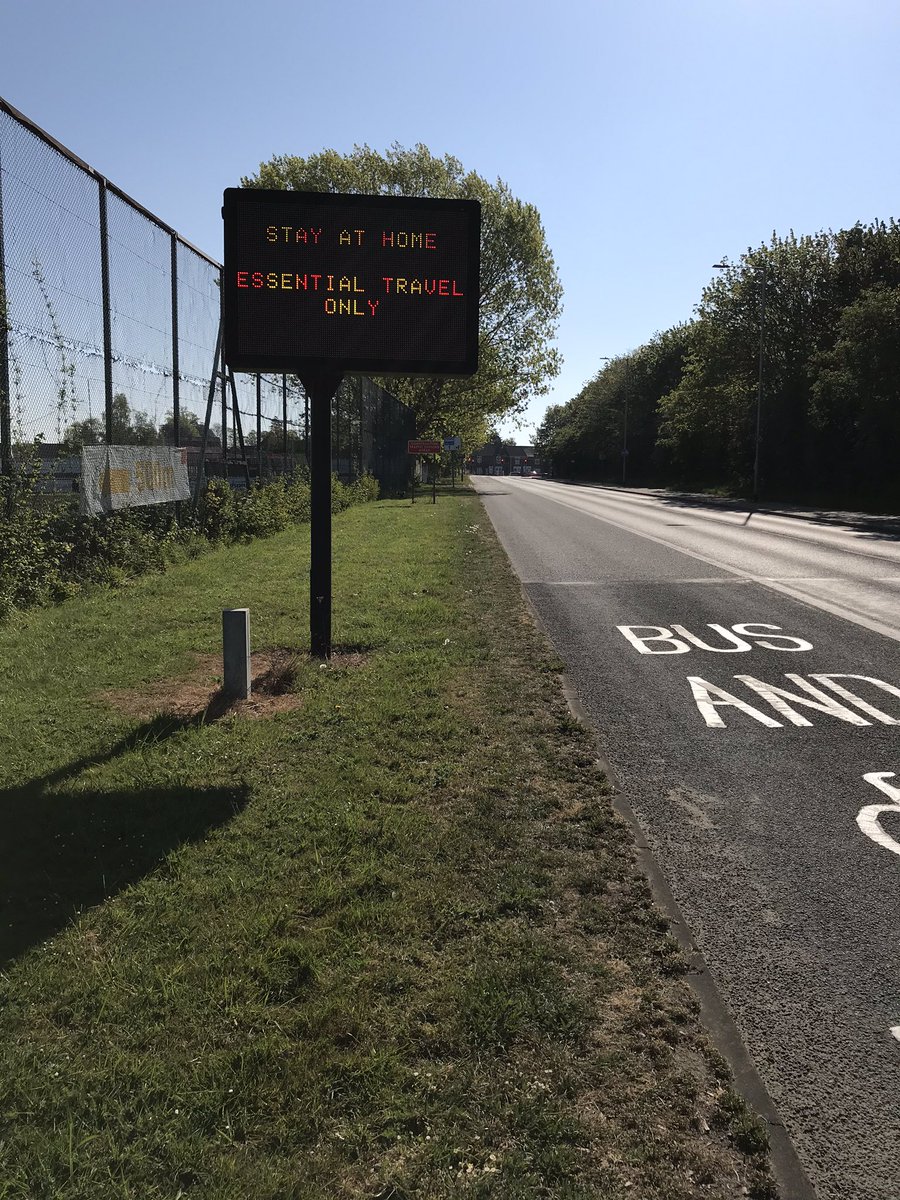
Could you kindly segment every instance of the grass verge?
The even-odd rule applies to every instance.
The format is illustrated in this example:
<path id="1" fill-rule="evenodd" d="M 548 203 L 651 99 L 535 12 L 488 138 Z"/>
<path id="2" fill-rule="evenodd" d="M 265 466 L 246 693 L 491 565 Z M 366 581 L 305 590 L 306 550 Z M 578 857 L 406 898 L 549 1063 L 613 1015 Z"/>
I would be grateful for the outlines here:
<path id="1" fill-rule="evenodd" d="M 729 1088 L 728 1071 L 703 1039 L 679 952 L 634 865 L 630 834 L 615 814 L 588 735 L 569 715 L 558 683 L 561 666 L 528 615 L 517 583 L 475 496 L 457 489 L 434 505 L 391 500 L 348 510 L 334 521 L 336 657 L 328 667 L 306 659 L 308 546 L 302 529 L 220 551 L 130 586 L 28 614 L 0 633 L 0 785 L 3 807 L 0 1012 L 0 1196 L 5 1200 L 127 1199 L 306 1200 L 470 1197 L 647 1200 L 776 1195 L 768 1171 L 764 1129 Z M 299 704 L 266 717 L 161 704 L 160 695 L 195 694 L 198 668 L 213 690 L 220 608 L 249 606 L 254 647 L 293 656 L 287 678 Z"/>

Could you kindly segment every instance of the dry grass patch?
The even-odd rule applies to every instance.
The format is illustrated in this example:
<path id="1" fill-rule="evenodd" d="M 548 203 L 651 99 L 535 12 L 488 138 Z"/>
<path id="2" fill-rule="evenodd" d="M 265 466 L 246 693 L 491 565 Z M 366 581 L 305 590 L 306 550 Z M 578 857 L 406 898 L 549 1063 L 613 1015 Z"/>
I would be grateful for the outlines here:
<path id="1" fill-rule="evenodd" d="M 294 691 L 298 665 L 298 652 L 285 648 L 272 648 L 251 653 L 251 696 L 244 700 L 233 700 L 222 691 L 222 661 L 220 655 L 196 655 L 193 667 L 187 676 L 155 681 L 140 689 L 117 689 L 100 692 L 100 698 L 126 715 L 146 720 L 157 716 L 214 721 L 226 715 L 254 718 L 265 717 L 299 708 L 303 702 L 302 695 Z"/>

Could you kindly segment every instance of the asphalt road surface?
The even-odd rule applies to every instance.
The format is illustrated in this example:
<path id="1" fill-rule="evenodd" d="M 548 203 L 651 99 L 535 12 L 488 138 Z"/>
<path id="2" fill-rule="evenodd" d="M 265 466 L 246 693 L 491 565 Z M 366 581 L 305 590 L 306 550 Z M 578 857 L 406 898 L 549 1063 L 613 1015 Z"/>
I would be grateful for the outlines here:
<path id="1" fill-rule="evenodd" d="M 549 480 L 475 476 L 475 487 L 598 735 L 601 748 L 657 859 L 820 1200 L 898 1200 L 900 1196 L 900 525 L 854 518 L 829 523 L 647 492 L 568 485 Z"/>

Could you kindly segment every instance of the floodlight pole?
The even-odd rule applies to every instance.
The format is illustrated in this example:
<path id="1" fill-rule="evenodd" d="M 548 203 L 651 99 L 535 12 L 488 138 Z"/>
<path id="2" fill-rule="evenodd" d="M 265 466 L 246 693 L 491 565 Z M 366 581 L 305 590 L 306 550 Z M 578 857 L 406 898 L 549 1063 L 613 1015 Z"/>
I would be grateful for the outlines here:
<path id="1" fill-rule="evenodd" d="M 311 521 L 310 588 L 310 651 L 312 656 L 327 659 L 331 654 L 332 553 L 331 548 L 331 402 L 342 380 L 341 373 L 322 371 L 304 374 L 301 379 L 310 403 L 310 517 Z"/>

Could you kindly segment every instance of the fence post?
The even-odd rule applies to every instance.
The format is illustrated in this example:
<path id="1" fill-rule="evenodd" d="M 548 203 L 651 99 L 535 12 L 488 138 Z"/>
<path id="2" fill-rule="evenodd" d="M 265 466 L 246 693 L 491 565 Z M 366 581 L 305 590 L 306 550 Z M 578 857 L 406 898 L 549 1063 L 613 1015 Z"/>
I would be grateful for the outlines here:
<path id="1" fill-rule="evenodd" d="M 171 234 L 171 268 L 172 324 L 172 359 L 173 381 L 172 389 L 173 417 L 173 445 L 176 449 L 181 443 L 180 414 L 180 380 L 178 310 L 177 255 L 177 236 L 174 230 Z M 175 520 L 180 525 L 182 508 L 181 501 L 176 501 L 174 506 Z"/>
<path id="2" fill-rule="evenodd" d="M 173 403 L 173 437 L 175 447 L 179 446 L 181 442 L 180 415 L 180 381 L 178 311 L 177 258 L 177 235 L 173 232 L 171 236 L 171 277 L 172 299 L 172 351 L 173 385 L 172 399 Z"/>
<path id="3" fill-rule="evenodd" d="M 2 170 L 0 170 L 0 475 L 8 480 L 7 507 L 11 513 L 13 501 L 12 489 L 11 432 L 11 403 L 9 357 L 9 319 L 8 296 L 6 285 L 3 213 Z"/>
<path id="4" fill-rule="evenodd" d="M 107 184 L 105 178 L 99 177 L 99 212 L 101 248 L 101 281 L 102 285 L 105 403 L 105 433 L 107 445 L 113 444 L 113 397 L 111 315 L 107 205 Z"/>

